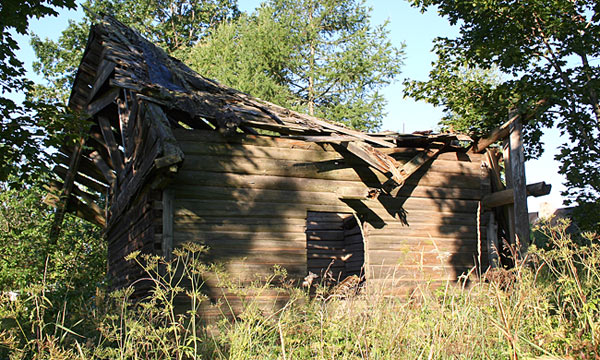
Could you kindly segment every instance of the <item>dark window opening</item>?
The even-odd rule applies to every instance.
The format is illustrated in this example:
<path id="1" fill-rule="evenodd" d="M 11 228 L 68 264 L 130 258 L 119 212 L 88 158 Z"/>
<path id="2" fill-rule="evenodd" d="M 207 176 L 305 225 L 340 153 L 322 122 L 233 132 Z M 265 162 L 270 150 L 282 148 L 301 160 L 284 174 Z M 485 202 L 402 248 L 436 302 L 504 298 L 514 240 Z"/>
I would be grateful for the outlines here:
<path id="1" fill-rule="evenodd" d="M 310 282 L 314 283 L 323 283 L 327 285 L 333 285 L 340 282 L 349 277 L 355 275 L 362 279 L 364 262 L 364 241 L 359 222 L 353 214 L 349 213 L 317 212 L 310 210 L 307 214 L 306 234 L 307 240 L 307 271 L 317 276 Z"/>

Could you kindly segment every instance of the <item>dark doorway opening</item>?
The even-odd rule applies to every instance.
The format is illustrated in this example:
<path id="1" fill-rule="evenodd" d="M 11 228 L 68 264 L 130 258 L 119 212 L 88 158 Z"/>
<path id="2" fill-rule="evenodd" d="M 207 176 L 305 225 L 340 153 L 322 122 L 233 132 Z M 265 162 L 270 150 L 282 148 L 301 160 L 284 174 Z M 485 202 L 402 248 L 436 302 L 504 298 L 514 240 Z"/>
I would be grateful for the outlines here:
<path id="1" fill-rule="evenodd" d="M 341 213 L 308 211 L 306 227 L 307 249 L 307 271 L 317 276 L 314 280 L 330 285 L 343 281 L 347 277 L 355 275 L 362 279 L 363 272 L 365 249 L 364 240 L 359 222 L 352 213 Z"/>

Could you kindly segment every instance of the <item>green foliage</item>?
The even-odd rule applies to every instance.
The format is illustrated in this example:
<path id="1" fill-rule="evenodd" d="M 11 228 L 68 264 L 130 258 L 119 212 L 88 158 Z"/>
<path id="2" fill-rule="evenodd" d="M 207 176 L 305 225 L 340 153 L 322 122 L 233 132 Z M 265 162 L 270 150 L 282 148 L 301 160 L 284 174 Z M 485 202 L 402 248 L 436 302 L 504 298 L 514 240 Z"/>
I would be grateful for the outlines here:
<path id="1" fill-rule="evenodd" d="M 71 215 L 66 216 L 61 235 L 56 242 L 51 242 L 48 236 L 53 220 L 53 210 L 42 203 L 43 189 L 22 186 L 12 189 L 3 184 L 0 189 L 0 358 L 9 358 L 8 353 L 15 358 L 73 358 L 78 351 L 74 348 L 64 350 L 74 344 L 73 333 L 69 328 L 74 328 L 74 324 L 78 325 L 77 331 L 85 333 L 92 331 L 94 327 L 82 320 L 90 317 L 93 305 L 90 301 L 98 286 L 104 286 L 106 266 L 106 250 L 100 229 Z M 11 291 L 17 299 L 10 299 Z"/>
<path id="2" fill-rule="evenodd" d="M 216 77 L 219 81 L 260 98 L 364 130 L 379 128 L 384 112 L 385 101 L 379 91 L 399 74 L 404 50 L 395 48 L 388 39 L 387 24 L 373 27 L 370 21 L 370 10 L 360 1 L 273 0 L 265 2 L 252 16 L 243 16 L 236 22 L 224 24 L 208 38 L 196 46 L 187 57 L 187 61 L 200 73 Z"/>
<path id="3" fill-rule="evenodd" d="M 66 216 L 61 235 L 56 243 L 51 242 L 48 237 L 53 218 L 53 210 L 42 202 L 44 190 L 36 188 L 7 189 L 6 185 L 2 185 L 0 195 L 0 291 L 21 290 L 32 284 L 40 284 L 43 279 L 48 286 L 70 292 L 84 292 L 97 286 L 103 279 L 105 271 L 105 246 L 101 236 L 100 229 L 74 216 Z"/>
<path id="4" fill-rule="evenodd" d="M 74 8 L 75 0 L 64 0 L 34 1 L 4 1 L 0 7 L 0 91 L 2 95 L 0 99 L 0 181 L 7 181 L 19 176 L 23 179 L 31 178 L 44 167 L 43 156 L 39 152 L 45 136 L 36 126 L 38 122 L 33 114 L 42 110 L 31 103 L 18 104 L 4 94 L 28 91 L 33 84 L 25 78 L 25 70 L 22 63 L 15 55 L 18 46 L 13 37 L 15 33 L 22 34 L 27 34 L 30 19 L 57 15 L 55 7 L 63 7 Z"/>
<path id="5" fill-rule="evenodd" d="M 215 79 L 234 88 L 262 99 L 287 107 L 295 107 L 299 100 L 288 88 L 285 77 L 289 56 L 293 49 L 293 45 L 288 36 L 288 29 L 281 24 L 272 20 L 268 11 L 262 8 L 253 16 L 243 15 L 236 21 L 224 23 L 217 28 L 211 35 L 187 52 L 181 52 L 181 58 L 193 69 L 204 76 Z"/>
<path id="6" fill-rule="evenodd" d="M 435 49 L 438 58 L 427 82 L 409 81 L 407 96 L 444 106 L 449 115 L 446 122 L 462 129 L 473 127 L 480 133 L 507 120 L 509 109 L 516 109 L 528 119 L 525 129 L 527 149 L 531 156 L 538 156 L 544 146 L 538 141 L 543 129 L 555 124 L 570 141 L 562 146 L 557 159 L 562 162 L 560 172 L 566 176 L 568 190 L 563 194 L 570 200 L 595 210 L 586 212 L 586 218 L 581 221 L 597 229 L 600 223 L 600 204 L 598 200 L 600 192 L 600 147 L 597 140 L 600 136 L 600 106 L 597 93 L 600 83 L 600 66 L 590 60 L 600 57 L 600 6 L 593 0 L 570 1 L 566 0 L 543 1 L 539 0 L 516 4 L 511 2 L 480 0 L 465 2 L 438 0 L 411 0 L 412 4 L 424 11 L 431 6 L 436 6 L 440 15 L 448 18 L 451 23 L 460 25 L 461 33 L 457 39 L 438 38 Z M 481 79 L 464 78 L 461 74 L 463 68 L 496 69 L 507 79 L 497 83 Z"/>

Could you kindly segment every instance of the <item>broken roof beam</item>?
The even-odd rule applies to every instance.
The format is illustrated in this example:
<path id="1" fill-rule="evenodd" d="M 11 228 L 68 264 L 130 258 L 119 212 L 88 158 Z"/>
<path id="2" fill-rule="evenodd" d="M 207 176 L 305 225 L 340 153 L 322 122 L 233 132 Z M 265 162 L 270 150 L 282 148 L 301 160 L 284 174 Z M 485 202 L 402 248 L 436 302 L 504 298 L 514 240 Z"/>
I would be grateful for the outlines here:
<path id="1" fill-rule="evenodd" d="M 506 138 L 510 133 L 513 124 L 519 119 L 520 119 L 524 122 L 534 117 L 537 113 L 545 111 L 551 104 L 546 98 L 538 101 L 532 109 L 523 114 L 524 113 L 513 112 L 508 121 L 493 130 L 492 131 L 489 136 L 483 139 L 479 139 L 473 146 L 473 151 L 477 153 L 483 152 L 487 147 L 499 140 Z"/>
<path id="2" fill-rule="evenodd" d="M 316 124 L 324 128 L 329 129 L 342 134 L 352 136 L 365 141 L 385 147 L 391 148 L 396 147 L 396 144 L 373 137 L 359 131 L 347 129 L 341 126 L 335 125 L 325 121 L 312 117 L 309 119 Z"/>
<path id="3" fill-rule="evenodd" d="M 484 208 L 489 209 L 502 206 L 507 205 L 513 204 L 514 200 L 514 189 L 508 189 L 496 192 L 487 195 L 482 198 L 482 204 Z M 540 182 L 532 184 L 526 186 L 527 195 L 537 197 L 544 196 L 549 194 L 551 190 L 551 185 L 544 182 Z"/>
<path id="4" fill-rule="evenodd" d="M 511 125 L 521 116 L 518 114 L 513 116 L 506 122 L 492 131 L 489 136 L 483 139 L 479 139 L 475 144 L 472 150 L 477 153 L 483 152 L 487 147 L 499 140 L 506 138 L 510 134 Z"/>
<path id="5" fill-rule="evenodd" d="M 108 79 L 113 72 L 117 64 L 109 60 L 105 59 L 103 54 L 101 57 L 104 58 L 103 60 L 101 60 L 98 70 L 96 72 L 96 76 L 88 97 L 88 104 L 92 100 Z"/>
<path id="6" fill-rule="evenodd" d="M 363 142 L 353 141 L 343 142 L 341 145 L 347 149 L 351 153 L 367 163 L 370 166 L 381 172 L 390 178 L 394 178 L 395 166 L 395 160 L 389 156 L 378 151 L 371 146 Z"/>
<path id="7" fill-rule="evenodd" d="M 399 184 L 403 185 L 406 180 L 413 174 L 426 164 L 430 160 L 438 154 L 443 150 L 444 150 L 447 145 L 448 144 L 444 144 L 440 147 L 427 149 L 419 153 L 401 167 L 398 170 L 400 180 Z"/>
<path id="8" fill-rule="evenodd" d="M 86 106 L 85 112 L 88 117 L 92 117 L 105 108 L 109 105 L 116 101 L 120 93 L 121 89 L 117 87 L 114 87 L 109 90 L 101 95 L 98 99 L 91 103 Z"/>

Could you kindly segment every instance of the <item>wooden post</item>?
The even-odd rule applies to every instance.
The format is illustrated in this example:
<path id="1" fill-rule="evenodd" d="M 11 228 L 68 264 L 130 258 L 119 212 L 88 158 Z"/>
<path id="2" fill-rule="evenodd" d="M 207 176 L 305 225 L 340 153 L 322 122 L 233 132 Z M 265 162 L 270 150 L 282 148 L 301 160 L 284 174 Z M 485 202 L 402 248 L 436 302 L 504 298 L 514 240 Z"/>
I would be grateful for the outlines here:
<path id="1" fill-rule="evenodd" d="M 510 165 L 512 181 L 512 186 L 514 190 L 514 203 L 513 201 L 515 231 L 517 250 L 521 260 L 529 245 L 529 221 L 527 203 L 527 196 L 523 146 L 522 139 L 522 121 L 520 116 L 512 123 L 509 141 L 510 155 Z"/>
<path id="2" fill-rule="evenodd" d="M 512 180 L 512 173 L 510 165 L 510 158 L 509 143 L 508 139 L 503 139 L 503 160 L 504 164 L 506 185 L 506 189 L 513 189 Z M 504 210 L 506 219 L 508 219 L 508 229 L 509 241 L 510 245 L 514 247 L 515 243 L 515 234 L 514 213 L 514 209 L 512 204 L 505 207 Z"/>
<path id="3" fill-rule="evenodd" d="M 498 242 L 497 231 L 498 226 L 495 220 L 494 212 L 490 210 L 489 215 L 489 219 L 487 227 L 487 247 L 489 262 L 491 268 L 498 268 L 500 263 Z"/>
<path id="4" fill-rule="evenodd" d="M 174 201 L 174 193 L 173 189 L 166 188 L 168 189 L 163 190 L 162 197 L 162 256 L 166 261 L 170 261 L 172 257 L 173 245 L 173 217 L 174 213 L 173 209 Z"/>

